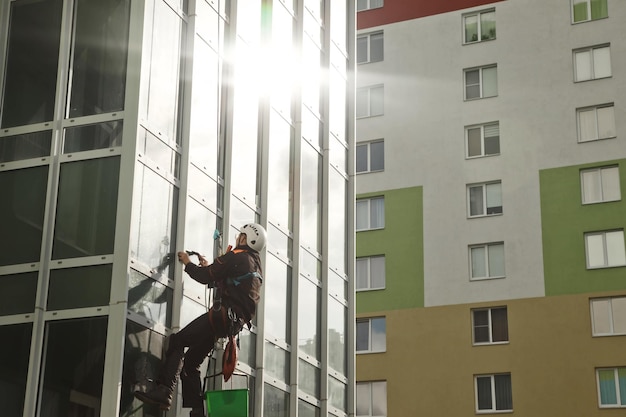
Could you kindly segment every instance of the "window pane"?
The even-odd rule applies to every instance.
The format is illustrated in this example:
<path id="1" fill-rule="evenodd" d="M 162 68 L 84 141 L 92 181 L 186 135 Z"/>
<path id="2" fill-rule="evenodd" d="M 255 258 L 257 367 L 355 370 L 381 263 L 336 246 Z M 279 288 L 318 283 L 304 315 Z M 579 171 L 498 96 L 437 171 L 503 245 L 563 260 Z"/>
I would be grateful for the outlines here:
<path id="1" fill-rule="evenodd" d="M 50 282 L 48 294 L 48 304 L 47 306 L 49 310 L 56 310 L 109 305 L 112 271 L 112 264 L 107 265 L 102 265 L 64 269 L 55 269 L 50 272 Z M 75 294 L 80 294 L 79 298 Z"/>
<path id="2" fill-rule="evenodd" d="M 265 343 L 265 351 L 264 368 L 267 373 L 271 376 L 289 385 L 289 354 L 285 350 L 274 344 L 267 341 Z"/>
<path id="3" fill-rule="evenodd" d="M 346 370 L 346 339 L 347 319 L 346 321 L 347 312 L 345 306 L 336 300 L 330 298 L 328 304 L 328 350 L 334 353 L 329 357 L 329 366 L 335 370 L 345 374 Z"/>
<path id="4" fill-rule="evenodd" d="M 478 15 L 474 15 L 470 16 L 465 16 L 465 42 L 473 42 L 478 41 Z"/>
<path id="5" fill-rule="evenodd" d="M 320 189 L 321 167 L 321 159 L 319 153 L 304 141 L 302 143 L 301 196 L 301 238 L 303 242 L 315 251 L 320 252 L 321 232 L 321 193 Z"/>
<path id="6" fill-rule="evenodd" d="M 318 368 L 306 362 L 301 359 L 298 360 L 299 368 L 299 375 L 298 388 L 304 392 L 316 398 L 320 398 L 321 380 L 321 370 Z"/>
<path id="7" fill-rule="evenodd" d="M 483 69 L 482 74 L 483 80 L 482 78 L 483 84 L 483 97 L 491 97 L 497 95 L 497 67 L 491 67 Z"/>
<path id="8" fill-rule="evenodd" d="M 465 71 L 466 99 L 480 98 L 480 74 L 479 70 Z"/>
<path id="9" fill-rule="evenodd" d="M 264 387 L 265 394 L 264 399 L 264 406 L 263 415 L 275 417 L 288 417 L 289 413 L 289 394 L 266 383 Z"/>
<path id="10" fill-rule="evenodd" d="M 581 51 L 575 53 L 575 61 L 576 81 L 582 81 L 591 79 L 591 51 Z"/>
<path id="11" fill-rule="evenodd" d="M 384 88 L 381 86 L 370 89 L 370 102 L 371 114 L 372 116 L 384 114 Z"/>
<path id="12" fill-rule="evenodd" d="M 113 253 L 117 204 L 117 198 L 120 157 L 105 158 L 65 163 L 61 165 L 60 177 L 52 258 L 57 259 L 107 254 Z"/>
<path id="13" fill-rule="evenodd" d="M 501 183 L 495 183 L 486 185 L 487 201 L 487 214 L 495 214 L 502 213 L 502 200 Z"/>
<path id="14" fill-rule="evenodd" d="M 300 399 L 298 401 L 298 416 L 303 417 L 320 417 L 320 409 L 315 406 L 304 401 Z"/>
<path id="15" fill-rule="evenodd" d="M 321 350 L 320 335 L 321 299 L 321 289 L 306 278 L 300 278 L 299 287 L 298 310 L 301 314 L 298 314 L 298 327 L 299 335 L 298 346 L 301 351 L 319 360 Z"/>
<path id="16" fill-rule="evenodd" d="M 611 76 L 611 70 L 610 47 L 594 48 L 593 51 L 593 58 L 594 74 L 594 78 L 602 78 Z"/>
<path id="17" fill-rule="evenodd" d="M 107 317 L 94 318 L 49 322 L 47 326 L 47 339 L 45 357 L 43 363 L 45 364 L 41 402 L 40 407 L 52 416 L 79 415 L 95 416 L 99 414 L 102 389 L 102 381 L 104 370 L 104 358 L 106 341 Z"/>
<path id="18" fill-rule="evenodd" d="M 600 391 L 600 401 L 601 405 L 617 405 L 617 397 L 615 380 L 614 369 L 609 369 L 605 370 L 598 370 L 598 380 Z"/>
<path id="19" fill-rule="evenodd" d="M 387 416 L 387 385 L 385 381 L 371 383 L 372 397 L 372 416 Z"/>
<path id="20" fill-rule="evenodd" d="M 477 310 L 473 312 L 474 341 L 474 343 L 487 343 L 491 341 L 489 331 L 489 310 Z"/>
<path id="21" fill-rule="evenodd" d="M 290 315 L 291 281 L 291 268 L 274 256 L 267 255 L 265 270 L 267 276 L 273 279 L 264 280 L 265 291 L 269 294 L 272 294 L 272 302 L 266 304 L 265 323 L 265 332 L 280 341 L 290 344 L 290 324 L 289 319 Z"/>
<path id="22" fill-rule="evenodd" d="M 596 19 L 604 18 L 608 16 L 607 1 L 608 0 L 591 0 L 591 18 L 595 20 Z"/>
<path id="23" fill-rule="evenodd" d="M 70 153 L 98 149 L 109 148 L 123 145 L 122 144 L 123 121 L 118 121 L 106 122 L 98 124 L 69 128 L 65 130 L 63 153 Z"/>
<path id="24" fill-rule="evenodd" d="M 374 171 L 384 170 L 384 144 L 383 140 L 378 142 L 374 142 L 370 144 L 370 162 L 371 166 L 369 170 Z"/>
<path id="25" fill-rule="evenodd" d="M 361 258 L 356 260 L 356 289 L 365 289 L 369 287 L 368 277 L 369 273 L 369 258 Z"/>
<path id="26" fill-rule="evenodd" d="M 384 221 L 384 198 L 376 198 L 370 200 L 371 218 L 371 228 L 380 228 L 384 227 L 385 222 Z"/>
<path id="27" fill-rule="evenodd" d="M 0 238 L 0 266 L 19 264 L 38 261 L 40 256 L 44 212 L 47 190 L 48 165 L 39 167 L 0 172 L 0 190 L 3 190 L 0 202 L 0 217 L 3 223 L 3 236 L 11 236 L 12 239 Z"/>
<path id="28" fill-rule="evenodd" d="M 611 300 L 613 323 L 613 333 L 618 334 L 622 334 L 626 333 L 626 297 L 619 297 L 617 298 L 612 298 Z"/>
<path id="29" fill-rule="evenodd" d="M 588 171 L 582 171 L 583 201 L 585 203 L 597 202 L 602 200 L 602 191 L 600 170 L 590 170 Z"/>
<path id="30" fill-rule="evenodd" d="M 369 228 L 369 200 L 362 200 L 356 202 L 356 230 L 365 230 Z"/>
<path id="31" fill-rule="evenodd" d="M 4 275 L 0 276 L 0 316 L 28 313 L 34 312 L 38 277 L 38 272 L 25 273 L 12 275 Z"/>
<path id="32" fill-rule="evenodd" d="M 376 318 L 371 320 L 371 329 L 372 333 L 371 338 L 371 350 L 375 352 L 380 352 L 386 350 L 386 322 L 385 318 Z"/>
<path id="33" fill-rule="evenodd" d="M 496 410 L 512 410 L 513 407 L 512 402 L 511 375 L 494 375 L 495 383 Z"/>
<path id="34" fill-rule="evenodd" d="M 347 392 L 346 385 L 334 378 L 330 377 L 328 379 L 328 391 L 329 397 L 328 401 L 332 407 L 334 407 L 340 410 L 345 410 L 347 401 Z"/>
<path id="35" fill-rule="evenodd" d="M 507 310 L 508 309 L 504 308 L 491 309 L 492 329 L 492 341 L 497 342 L 508 341 L 508 325 Z"/>
<path id="36" fill-rule="evenodd" d="M 467 130 L 468 150 L 468 157 L 478 156 L 482 155 L 482 147 L 481 128 L 473 128 Z"/>
<path id="37" fill-rule="evenodd" d="M 505 275 L 504 266 L 504 245 L 500 244 L 496 245 L 488 245 L 489 271 L 489 277 L 501 277 Z"/>
<path id="38" fill-rule="evenodd" d="M 602 171 L 602 181 L 603 201 L 613 201 L 621 199 L 620 185 L 619 172 L 619 167 L 603 168 Z"/>
<path id="39" fill-rule="evenodd" d="M 484 126 L 484 142 L 485 154 L 487 155 L 500 154 L 499 131 L 499 124 L 493 124 Z"/>
<path id="40" fill-rule="evenodd" d="M 365 117 L 369 116 L 369 89 L 360 89 L 356 91 L 356 101 L 355 105 L 356 109 L 356 117 Z"/>
<path id="41" fill-rule="evenodd" d="M 268 179 L 268 213 L 270 213 L 271 219 L 281 226 L 285 227 L 289 230 L 292 230 L 293 207 L 292 194 L 293 196 L 293 164 L 294 162 L 293 145 L 294 136 L 292 127 L 273 111 L 270 120 L 269 150 L 268 163 L 268 171 L 267 175 Z"/>
<path id="42" fill-rule="evenodd" d="M 483 203 L 483 185 L 479 186 L 474 186 L 469 188 L 470 210 L 470 216 L 483 215 L 485 214 Z"/>
<path id="43" fill-rule="evenodd" d="M 573 8 L 574 22 L 584 21 L 589 19 L 588 14 L 588 10 L 587 6 L 588 0 L 573 0 Z"/>
<path id="44" fill-rule="evenodd" d="M 486 247 L 476 247 L 471 249 L 471 256 L 472 276 L 473 278 L 486 277 L 485 248 Z"/>
<path id="45" fill-rule="evenodd" d="M 476 380 L 477 387 L 478 407 L 479 410 L 491 410 L 492 408 L 491 378 L 491 377 L 477 377 Z"/>
<path id="46" fill-rule="evenodd" d="M 45 130 L 47 131 L 36 132 L 0 138 L 0 163 L 49 156 L 51 151 L 52 130 Z"/>
<path id="47" fill-rule="evenodd" d="M 598 138 L 608 138 L 616 136 L 615 119 L 614 110 L 614 106 L 608 106 L 606 107 L 601 107 L 597 109 L 598 129 Z"/>
<path id="48" fill-rule="evenodd" d="M 606 236 L 607 256 L 608 266 L 613 266 L 622 265 L 626 264 L 626 253 L 624 239 L 624 235 L 623 231 L 607 232 Z"/>
<path id="49" fill-rule="evenodd" d="M 2 128 L 38 123 L 52 120 L 54 110 L 62 10 L 63 0 L 44 0 L 35 2 L 11 1 L 8 40 L 8 49 L 5 74 L 5 89 L 2 104 Z"/>
<path id="50" fill-rule="evenodd" d="M 368 36 L 361 36 L 357 37 L 357 63 L 361 63 L 368 62 Z"/>
<path id="51" fill-rule="evenodd" d="M 598 138 L 597 134 L 596 115 L 596 109 L 589 109 L 589 110 L 578 111 L 579 131 L 579 140 L 584 141 L 593 140 Z"/>
<path id="52" fill-rule="evenodd" d="M 167 327 L 171 327 L 171 323 L 173 296 L 173 289 L 170 288 L 132 269 L 129 274 L 128 310 L 135 312 L 153 322 L 162 324 Z"/>
<path id="53" fill-rule="evenodd" d="M 356 383 L 356 416 L 368 416 L 372 415 L 371 412 L 370 407 L 372 399 L 370 393 L 371 383 Z"/>
<path id="54" fill-rule="evenodd" d="M 370 62 L 376 62 L 384 60 L 384 38 L 383 33 L 378 33 L 370 36 Z"/>
<path id="55" fill-rule="evenodd" d="M 75 30 L 72 71 L 70 108 L 69 117 L 75 117 L 123 110 L 125 88 L 130 0 L 102 0 L 95 2 L 88 0 L 78 0 L 75 13 Z"/>
<path id="56" fill-rule="evenodd" d="M 377 256 L 370 258 L 370 270 L 371 288 L 385 288 L 385 256 Z"/>
<path id="57" fill-rule="evenodd" d="M 587 262 L 587 265 L 589 268 L 605 266 L 603 235 L 599 234 L 594 234 L 592 235 L 586 235 Z"/>
<path id="58" fill-rule="evenodd" d="M 481 40 L 486 40 L 495 39 L 496 33 L 495 12 L 487 12 L 481 14 Z"/>
<path id="59" fill-rule="evenodd" d="M 593 329 L 593 334 L 609 334 L 611 331 L 610 322 L 610 318 L 611 300 L 607 299 L 603 299 L 599 300 L 592 300 L 591 305 L 592 309 Z"/>
<path id="60" fill-rule="evenodd" d="M 356 145 L 356 172 L 364 172 L 368 171 L 368 145 L 367 144 L 363 145 Z"/>
<path id="61" fill-rule="evenodd" d="M 369 351 L 369 329 L 370 327 L 369 320 L 365 320 L 361 321 L 357 320 L 356 327 L 356 351 Z"/>
<path id="62" fill-rule="evenodd" d="M 5 416 L 21 416 L 23 415 L 26 384 L 30 350 L 32 323 L 25 323 L 23 324 L 5 325 L 0 327 L 0 340 L 4 341 L 0 346 L 0 386 L 2 386 L 2 414 Z"/>

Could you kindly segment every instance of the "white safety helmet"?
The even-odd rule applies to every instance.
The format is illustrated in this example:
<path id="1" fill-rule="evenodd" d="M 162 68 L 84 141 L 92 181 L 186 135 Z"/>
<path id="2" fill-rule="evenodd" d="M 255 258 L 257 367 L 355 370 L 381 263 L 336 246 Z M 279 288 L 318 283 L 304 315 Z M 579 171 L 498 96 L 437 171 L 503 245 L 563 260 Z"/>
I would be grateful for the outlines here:
<path id="1" fill-rule="evenodd" d="M 265 230 L 261 225 L 254 223 L 249 223 L 240 228 L 240 233 L 246 234 L 247 245 L 254 250 L 260 252 L 264 248 L 266 244 L 267 234 Z"/>

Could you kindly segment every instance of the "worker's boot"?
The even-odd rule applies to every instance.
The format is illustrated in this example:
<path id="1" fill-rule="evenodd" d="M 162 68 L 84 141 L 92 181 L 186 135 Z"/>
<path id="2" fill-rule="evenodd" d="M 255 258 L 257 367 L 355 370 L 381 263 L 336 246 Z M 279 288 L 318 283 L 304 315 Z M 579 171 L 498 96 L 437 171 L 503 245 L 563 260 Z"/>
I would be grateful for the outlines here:
<path id="1" fill-rule="evenodd" d="M 190 413 L 190 417 L 205 417 L 205 413 L 203 408 L 193 408 Z"/>
<path id="2" fill-rule="evenodd" d="M 166 386 L 160 384 L 155 388 L 146 392 L 137 391 L 136 390 L 134 394 L 136 398 L 145 403 L 154 404 L 159 405 L 160 409 L 165 410 L 169 410 L 171 406 L 172 402 L 172 390 Z"/>

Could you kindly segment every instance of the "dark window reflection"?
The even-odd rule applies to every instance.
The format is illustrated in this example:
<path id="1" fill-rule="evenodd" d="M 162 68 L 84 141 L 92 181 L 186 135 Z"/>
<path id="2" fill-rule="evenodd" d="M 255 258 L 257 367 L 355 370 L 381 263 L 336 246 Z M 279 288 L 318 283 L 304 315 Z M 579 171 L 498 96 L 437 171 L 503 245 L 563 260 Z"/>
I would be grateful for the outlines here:
<path id="1" fill-rule="evenodd" d="M 167 327 L 171 327 L 171 322 L 173 295 L 173 290 L 166 286 L 136 271 L 131 269 L 129 276 L 128 309 L 137 313 L 145 317 L 153 322 L 162 324 Z"/>
<path id="2" fill-rule="evenodd" d="M 4 416 L 22 416 L 25 396 L 26 380 L 30 350 L 32 323 L 19 324 L 6 326 L 0 326 L 0 339 L 5 343 L 0 343 L 0 382 L 2 397 L 2 410 L 1 414 Z"/>
<path id="3" fill-rule="evenodd" d="M 30 133 L 5 137 L 0 139 L 0 162 L 7 162 L 49 156 L 51 151 L 51 146 L 52 130 L 43 131 Z"/>
<path id="4" fill-rule="evenodd" d="M 128 43 L 129 13 L 130 0 L 78 0 L 76 4 L 74 43 L 69 117 L 75 117 L 123 110 L 125 86 Z"/>
<path id="5" fill-rule="evenodd" d="M 46 343 L 44 358 L 43 384 L 41 402 L 39 406 L 41 417 L 84 417 L 99 416 L 101 400 L 107 327 L 108 318 L 104 317 L 49 322 L 47 326 Z"/>
<path id="6" fill-rule="evenodd" d="M 40 257 L 42 234 L 42 228 L 46 197 L 48 166 L 40 166 L 40 167 L 0 172 L 0 189 L 2 193 L 0 200 L 0 266 L 25 263 L 38 261 Z"/>
<path id="7" fill-rule="evenodd" d="M 54 310 L 100 306 L 109 304 L 112 270 L 112 265 L 108 264 L 76 268 L 62 269 L 55 269 L 50 272 L 50 281 L 48 297 L 48 310 Z M 76 294 L 81 294 L 77 298 Z"/>
<path id="8" fill-rule="evenodd" d="M 65 133 L 63 151 L 65 153 L 70 153 L 91 150 L 118 147 L 122 145 L 123 122 L 121 120 L 91 125 L 81 126 L 66 129 Z"/>
<path id="9" fill-rule="evenodd" d="M 38 275 L 37 271 L 28 273 L 0 276 L 0 316 L 27 313 L 32 313 L 34 310 Z"/>
<path id="10" fill-rule="evenodd" d="M 11 3 L 5 92 L 2 103 L 2 128 L 36 123 L 52 120 L 54 110 L 62 8 L 63 0 L 41 0 L 36 2 L 30 1 L 15 1 Z"/>

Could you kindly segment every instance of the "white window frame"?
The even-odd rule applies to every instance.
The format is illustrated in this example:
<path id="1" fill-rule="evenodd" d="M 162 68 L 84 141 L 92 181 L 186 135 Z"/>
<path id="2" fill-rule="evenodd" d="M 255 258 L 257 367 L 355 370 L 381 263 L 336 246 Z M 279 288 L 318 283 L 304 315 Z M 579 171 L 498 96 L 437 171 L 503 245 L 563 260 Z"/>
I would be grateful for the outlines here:
<path id="1" fill-rule="evenodd" d="M 386 352 L 386 317 L 371 317 L 369 318 L 357 318 L 356 321 L 358 323 L 368 323 L 368 348 L 364 350 L 357 350 L 356 353 L 360 354 L 379 353 Z M 372 322 L 375 321 L 382 320 L 385 326 L 385 332 L 383 336 L 383 340 L 376 340 L 383 345 L 381 349 L 375 349 L 372 347 L 373 341 Z M 358 334 L 357 337 L 358 340 Z"/>
<path id="2" fill-rule="evenodd" d="M 474 378 L 475 404 L 475 410 L 477 414 L 495 413 L 509 413 L 513 411 L 513 409 L 497 409 L 496 395 L 495 378 L 496 376 L 507 375 L 511 378 L 511 373 L 500 373 L 496 374 L 475 375 Z M 486 378 L 489 377 L 491 381 L 491 385 L 492 409 L 479 409 L 478 379 L 481 378 Z M 511 393 L 510 393 L 512 398 L 512 391 Z M 512 380 L 511 385 L 512 387 Z"/>
<path id="3" fill-rule="evenodd" d="M 359 405 L 360 402 L 367 403 L 369 409 L 367 414 L 355 414 L 358 417 L 387 417 L 387 381 L 370 381 L 364 382 L 356 381 L 357 388 L 356 391 L 358 392 L 360 387 L 364 387 L 368 390 L 369 394 L 364 396 L 366 398 L 361 398 L 357 395 L 354 397 L 357 404 L 355 412 L 360 408 Z M 375 397 L 372 391 L 374 386 L 380 387 L 384 395 L 384 399 Z M 373 414 L 375 400 L 378 408 L 382 407 L 385 412 L 382 414 Z"/>
<path id="4" fill-rule="evenodd" d="M 601 336 L 619 336 L 626 335 L 626 316 L 622 310 L 622 309 L 626 309 L 626 296 L 617 296 L 615 297 L 596 298 L 590 300 L 590 312 L 592 328 L 592 336 L 596 337 Z M 604 325 L 608 330 L 608 332 L 602 332 L 596 328 L 596 324 L 600 319 L 596 316 L 600 316 L 601 310 L 604 310 L 603 319 L 607 319 Z M 624 328 L 622 331 L 616 330 L 616 323 L 619 319 L 620 323 L 619 329 Z M 619 302 L 620 306 L 616 307 L 613 306 Z M 615 310 L 618 310 L 616 314 Z"/>
<path id="5" fill-rule="evenodd" d="M 503 203 L 504 202 L 500 201 L 501 205 L 488 207 L 488 202 L 489 198 L 488 193 L 489 187 L 496 184 L 500 185 L 500 198 L 502 201 L 502 185 L 501 181 L 489 181 L 491 182 L 468 184 L 467 187 L 467 214 L 468 218 L 474 218 L 494 216 L 498 216 L 503 214 Z M 482 200 L 483 209 L 482 213 L 476 214 L 471 214 L 471 189 L 475 188 L 482 188 Z M 498 208 L 499 206 L 500 210 L 499 212 L 488 213 L 490 209 Z"/>
<path id="6" fill-rule="evenodd" d="M 470 281 L 477 281 L 493 279 L 500 279 L 506 277 L 506 267 L 504 246 L 504 242 L 492 242 L 489 243 L 470 245 L 468 249 L 469 263 L 469 271 Z M 503 255 L 502 256 L 502 267 L 503 275 L 491 275 L 489 257 L 489 247 L 493 246 L 501 246 Z M 479 248 L 483 248 L 485 254 L 484 261 L 486 276 L 473 276 L 473 264 L 472 249 L 477 249 Z"/>
<path id="7" fill-rule="evenodd" d="M 596 371 L 597 393 L 598 397 L 598 404 L 600 408 L 626 408 L 626 399 L 621 398 L 620 391 L 619 376 L 619 372 L 626 373 L 626 367 L 609 367 L 607 368 L 597 368 Z M 600 379 L 600 371 L 613 371 L 614 377 L 614 384 L 615 390 L 614 394 L 616 398 L 616 404 L 602 404 L 602 393 Z"/>
<path id="8" fill-rule="evenodd" d="M 576 109 L 577 128 L 578 140 L 579 143 L 584 143 L 598 140 L 616 138 L 616 129 L 614 103 L 581 108 Z M 595 134 L 593 137 L 583 138 L 583 132 L 581 114 L 592 112 L 594 113 Z"/>
<path id="9" fill-rule="evenodd" d="M 472 309 L 472 317 L 471 315 L 472 323 L 472 335 L 473 345 L 478 346 L 487 345 L 508 344 L 509 342 L 508 329 L 509 331 L 508 320 L 508 310 L 506 306 L 497 307 L 483 308 Z M 494 341 L 493 338 L 494 329 L 492 319 L 492 312 L 495 310 L 503 310 L 507 311 L 507 318 L 506 325 L 507 339 L 500 341 Z M 486 310 L 488 313 L 488 322 L 487 326 L 489 333 L 489 341 L 475 341 L 475 330 L 477 326 L 475 322 L 475 313 L 481 312 Z"/>
<path id="10" fill-rule="evenodd" d="M 495 33 L 492 38 L 484 39 L 482 37 L 482 22 L 481 18 L 482 14 L 493 13 L 495 17 L 495 8 L 469 13 L 463 15 L 463 44 L 471 44 L 493 40 L 495 40 L 497 36 Z M 471 17 L 477 17 L 477 28 L 478 40 L 470 40 L 466 39 L 467 18 Z"/>
<path id="11" fill-rule="evenodd" d="M 357 169 L 356 174 L 363 174 L 375 172 L 380 172 L 384 171 L 384 142 L 383 138 L 378 140 L 375 140 L 367 142 L 359 142 L 356 144 L 356 148 L 362 147 L 366 147 L 367 157 L 367 166 L 366 170 L 358 171 Z M 372 149 L 371 144 L 382 144 L 382 149 L 383 167 L 379 169 L 372 169 L 371 163 L 372 157 Z"/>
<path id="12" fill-rule="evenodd" d="M 574 79 L 575 82 L 582 82 L 613 77 L 612 75 L 610 45 L 611 44 L 605 44 L 582 48 L 573 50 L 573 57 Z M 609 74 L 597 74 L 598 72 L 597 68 L 600 63 L 598 55 L 599 51 L 606 49 L 608 52 L 608 64 Z M 581 54 L 589 54 L 588 60 L 590 67 L 588 68 L 589 72 L 589 78 L 583 78 L 583 75 L 578 73 L 578 65 L 579 59 L 583 59 Z"/>
<path id="13" fill-rule="evenodd" d="M 357 269 L 359 263 L 367 268 L 366 273 L 367 282 L 366 287 L 362 288 L 356 288 L 356 292 L 366 291 L 386 289 L 386 262 L 385 255 L 374 255 L 376 256 L 359 257 L 356 259 L 357 265 Z M 383 286 L 372 286 L 372 277 L 371 266 L 372 260 L 382 260 L 382 276 Z M 358 284 L 358 278 L 355 285 L 356 287 Z"/>
<path id="14" fill-rule="evenodd" d="M 356 200 L 356 205 L 363 204 L 367 203 L 367 209 L 368 213 L 367 222 L 367 226 L 363 228 L 357 228 L 356 231 L 360 231 L 377 230 L 384 229 L 385 225 L 385 216 L 384 199 L 383 195 L 378 197 L 375 197 L 359 199 Z M 371 202 L 374 200 L 382 200 L 382 208 L 383 214 L 382 223 L 384 224 L 380 225 L 372 226 L 372 217 Z"/>
<path id="15" fill-rule="evenodd" d="M 473 100 L 477 100 L 491 97 L 495 97 L 498 95 L 497 68 L 497 64 L 488 65 L 479 67 L 469 68 L 463 70 L 464 100 L 469 101 Z M 467 98 L 467 89 L 469 85 L 467 83 L 467 74 L 473 71 L 478 71 L 479 75 L 478 79 L 479 79 L 478 85 L 480 94 L 476 97 Z M 484 71 L 490 69 L 495 69 L 496 73 L 495 83 L 494 90 L 494 94 L 490 95 L 485 95 L 485 84 L 483 74 Z"/>
<path id="16" fill-rule="evenodd" d="M 596 167 L 597 168 L 584 169 L 580 171 L 581 194 L 582 205 L 595 204 L 616 201 L 620 201 L 621 198 L 619 166 L 613 165 L 614 166 Z M 592 180 L 594 179 L 599 180 L 595 187 L 599 189 L 600 199 L 596 200 L 587 195 L 585 184 L 587 184 L 586 177 Z M 617 177 L 616 180 L 612 180 L 616 173 Z M 592 177 L 597 174 L 596 178 Z"/>
<path id="17" fill-rule="evenodd" d="M 492 122 L 468 126 L 465 127 L 466 159 L 472 159 L 491 156 L 496 156 L 501 154 L 500 147 L 500 128 L 499 123 L 498 121 Z M 469 136 L 470 130 L 480 129 L 481 153 L 477 155 L 469 155 L 470 147 L 469 140 Z M 492 138 L 497 136 L 485 136 L 485 130 L 490 131 L 494 129 L 497 129 L 498 133 L 498 147 L 499 151 L 496 153 L 491 153 L 487 154 L 485 150 L 486 149 L 485 142 L 485 138 Z"/>
<path id="18" fill-rule="evenodd" d="M 366 93 L 366 104 L 367 110 L 367 114 L 357 115 L 356 118 L 359 119 L 384 115 L 384 87 L 383 83 L 378 85 L 369 86 L 365 87 L 357 88 L 356 93 L 357 101 L 356 106 L 359 107 L 359 97 L 361 93 Z M 376 112 L 372 108 L 372 91 L 380 89 L 382 93 L 382 101 L 380 108 L 380 112 Z"/>
<path id="19" fill-rule="evenodd" d="M 384 60 L 384 32 L 382 31 L 370 32 L 372 33 L 362 34 L 357 36 L 357 43 L 362 39 L 366 39 L 367 51 L 367 55 L 365 61 L 358 61 L 358 55 L 357 58 L 357 63 L 358 65 L 376 62 L 380 62 Z M 372 37 L 380 35 L 382 39 L 381 46 L 382 49 L 381 54 L 381 59 L 376 60 L 372 60 Z"/>
<path id="20" fill-rule="evenodd" d="M 624 232 L 622 228 L 613 230 L 590 232 L 584 234 L 585 241 L 586 261 L 586 265 L 587 269 L 597 269 L 619 267 L 626 266 L 626 255 L 624 239 Z M 601 249 L 602 253 L 605 262 L 601 265 L 590 265 L 589 253 L 591 248 L 589 246 L 590 242 L 589 239 L 594 236 L 601 236 L 602 240 L 602 248 L 593 248 L 594 250 Z M 623 260 L 613 260 L 609 259 L 609 253 L 615 252 L 615 249 L 609 251 L 607 245 L 607 235 L 611 235 L 616 234 L 618 245 L 622 245 L 616 249 L 621 249 Z"/>
<path id="21" fill-rule="evenodd" d="M 571 3 L 570 11 L 571 9 L 571 20 L 573 24 L 575 24 L 587 22 L 602 19 L 606 18 L 604 17 L 599 18 L 597 19 L 593 19 L 592 17 L 591 6 L 591 0 L 582 0 L 586 2 L 587 10 L 587 14 L 588 18 L 584 20 L 575 21 L 574 8 L 574 1 L 576 0 L 571 0 L 570 5 Z M 608 1 L 604 0 L 605 4 L 605 6 L 608 9 Z M 608 16 L 608 10 L 607 11 L 607 18 Z"/>
<path id="22" fill-rule="evenodd" d="M 364 8 L 359 8 L 359 3 L 361 3 L 357 0 L 356 1 L 356 6 L 357 12 L 381 8 L 384 6 L 384 0 L 364 0 L 365 4 L 366 2 L 366 7 Z"/>

